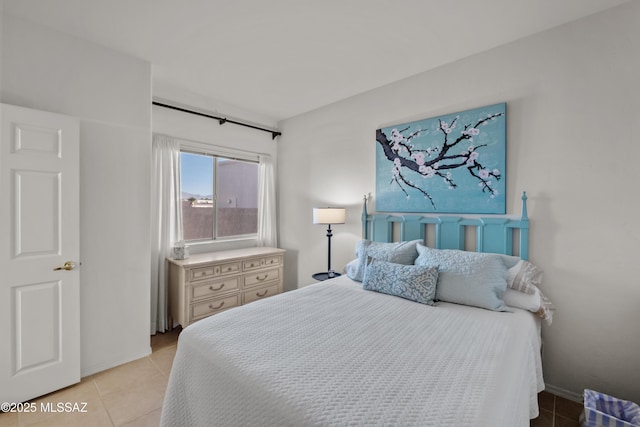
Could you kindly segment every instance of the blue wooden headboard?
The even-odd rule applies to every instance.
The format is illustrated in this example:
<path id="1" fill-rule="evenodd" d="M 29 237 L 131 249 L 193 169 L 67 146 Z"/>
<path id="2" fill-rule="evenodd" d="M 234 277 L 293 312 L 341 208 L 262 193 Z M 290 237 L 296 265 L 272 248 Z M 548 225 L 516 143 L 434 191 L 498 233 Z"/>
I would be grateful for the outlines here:
<path id="1" fill-rule="evenodd" d="M 514 230 L 518 230 L 519 235 L 517 255 L 524 260 L 528 260 L 529 254 L 529 220 L 527 215 L 526 192 L 522 194 L 522 207 L 520 219 L 514 219 L 504 216 L 498 216 L 474 218 L 458 216 L 438 216 L 423 214 L 395 214 L 367 213 L 367 197 L 365 196 L 362 215 L 362 238 L 380 242 L 393 242 L 393 223 L 400 223 L 398 241 L 407 241 L 419 239 L 427 242 L 427 224 L 434 224 L 435 236 L 435 248 L 442 249 L 465 249 L 465 228 L 470 226 L 476 228 L 476 238 L 475 251 L 480 252 L 487 252 L 514 255 Z"/>

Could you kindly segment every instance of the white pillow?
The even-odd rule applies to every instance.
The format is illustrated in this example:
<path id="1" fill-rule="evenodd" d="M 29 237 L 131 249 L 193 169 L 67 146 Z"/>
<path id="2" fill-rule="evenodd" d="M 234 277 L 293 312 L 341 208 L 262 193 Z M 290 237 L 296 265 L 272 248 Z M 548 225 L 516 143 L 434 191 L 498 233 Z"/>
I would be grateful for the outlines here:
<path id="1" fill-rule="evenodd" d="M 503 295 L 503 300 L 506 305 L 511 307 L 524 309 L 535 313 L 539 311 L 541 307 L 541 302 L 540 291 L 536 288 L 532 294 L 527 293 L 513 289 L 507 288 Z"/>
<path id="2" fill-rule="evenodd" d="M 523 260 L 518 257 L 506 255 L 501 255 L 503 261 L 508 270 L 507 284 L 509 288 L 521 291 L 530 294 L 534 294 L 534 289 L 540 285 L 543 272 L 538 266 L 528 261 Z"/>

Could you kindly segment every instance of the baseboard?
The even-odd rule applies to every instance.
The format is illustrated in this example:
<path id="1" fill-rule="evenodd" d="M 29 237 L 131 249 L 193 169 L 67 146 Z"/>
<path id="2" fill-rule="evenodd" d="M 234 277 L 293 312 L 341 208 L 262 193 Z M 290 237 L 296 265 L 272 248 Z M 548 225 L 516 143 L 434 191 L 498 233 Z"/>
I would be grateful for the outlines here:
<path id="1" fill-rule="evenodd" d="M 546 391 L 555 395 L 561 397 L 580 403 L 582 403 L 583 399 L 583 395 L 578 393 L 572 392 L 568 390 L 546 383 L 545 386 L 545 391 Z"/>

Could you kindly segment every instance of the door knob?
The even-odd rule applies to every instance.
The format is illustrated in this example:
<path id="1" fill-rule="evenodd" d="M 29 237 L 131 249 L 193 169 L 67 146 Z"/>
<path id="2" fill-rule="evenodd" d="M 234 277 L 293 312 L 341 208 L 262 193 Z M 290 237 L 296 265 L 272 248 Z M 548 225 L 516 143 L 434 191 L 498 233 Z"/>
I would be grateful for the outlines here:
<path id="1" fill-rule="evenodd" d="M 63 266 L 59 266 L 53 269 L 55 271 L 61 270 L 65 270 L 69 271 L 74 269 L 76 265 L 75 263 L 71 261 L 66 261 Z"/>

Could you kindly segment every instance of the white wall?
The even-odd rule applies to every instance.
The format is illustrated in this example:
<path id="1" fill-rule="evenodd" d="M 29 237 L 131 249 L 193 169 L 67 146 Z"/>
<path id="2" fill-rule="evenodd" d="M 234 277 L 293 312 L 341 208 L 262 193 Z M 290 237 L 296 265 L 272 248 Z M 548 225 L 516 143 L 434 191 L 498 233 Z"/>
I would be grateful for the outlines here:
<path id="1" fill-rule="evenodd" d="M 151 69 L 150 64 L 16 18 L 5 13 L 2 25 L 2 71 L 0 83 L 0 102 L 80 117 L 81 274 L 81 371 L 83 376 L 97 372 L 143 356 L 150 353 L 149 329 L 150 315 L 150 260 L 149 208 L 151 117 Z"/>
<path id="2" fill-rule="evenodd" d="M 353 250 L 360 233 L 360 212 L 362 195 L 375 192 L 375 130 L 380 127 L 501 102 L 507 102 L 507 211 L 519 215 L 521 191 L 527 189 L 531 222 L 531 260 L 546 270 L 542 289 L 559 308 L 552 326 L 543 328 L 545 380 L 553 391 L 577 398 L 586 387 L 640 402 L 640 276 L 637 269 L 640 234 L 637 222 L 640 212 L 635 165 L 640 155 L 640 26 L 640 2 L 634 2 L 369 92 L 280 123 L 283 133 L 278 146 L 281 246 L 288 250 L 285 287 L 290 289 L 313 282 L 310 274 L 325 269 L 326 247 L 325 228 L 311 225 L 312 207 L 331 204 L 347 206 L 347 224 L 334 227 L 333 264 L 337 270 L 354 257 Z M 392 52 L 380 52 L 380 66 L 402 66 L 401 58 L 395 58 Z"/>
<path id="3" fill-rule="evenodd" d="M 277 152 L 278 140 L 273 140 L 270 133 L 229 123 L 221 125 L 216 120 L 173 110 L 153 105 L 153 132 L 172 136 L 190 143 L 206 147 L 213 146 L 228 150 L 237 150 L 257 154 L 269 154 L 277 168 Z M 165 83 L 154 82 L 153 95 L 160 101 L 165 101 L 169 104 L 183 105 L 189 108 L 216 116 L 224 117 L 270 129 L 275 129 L 277 124 L 269 118 L 183 90 Z M 256 245 L 255 239 L 237 239 L 213 243 L 188 245 L 190 253 L 197 253 L 251 247 Z"/>

